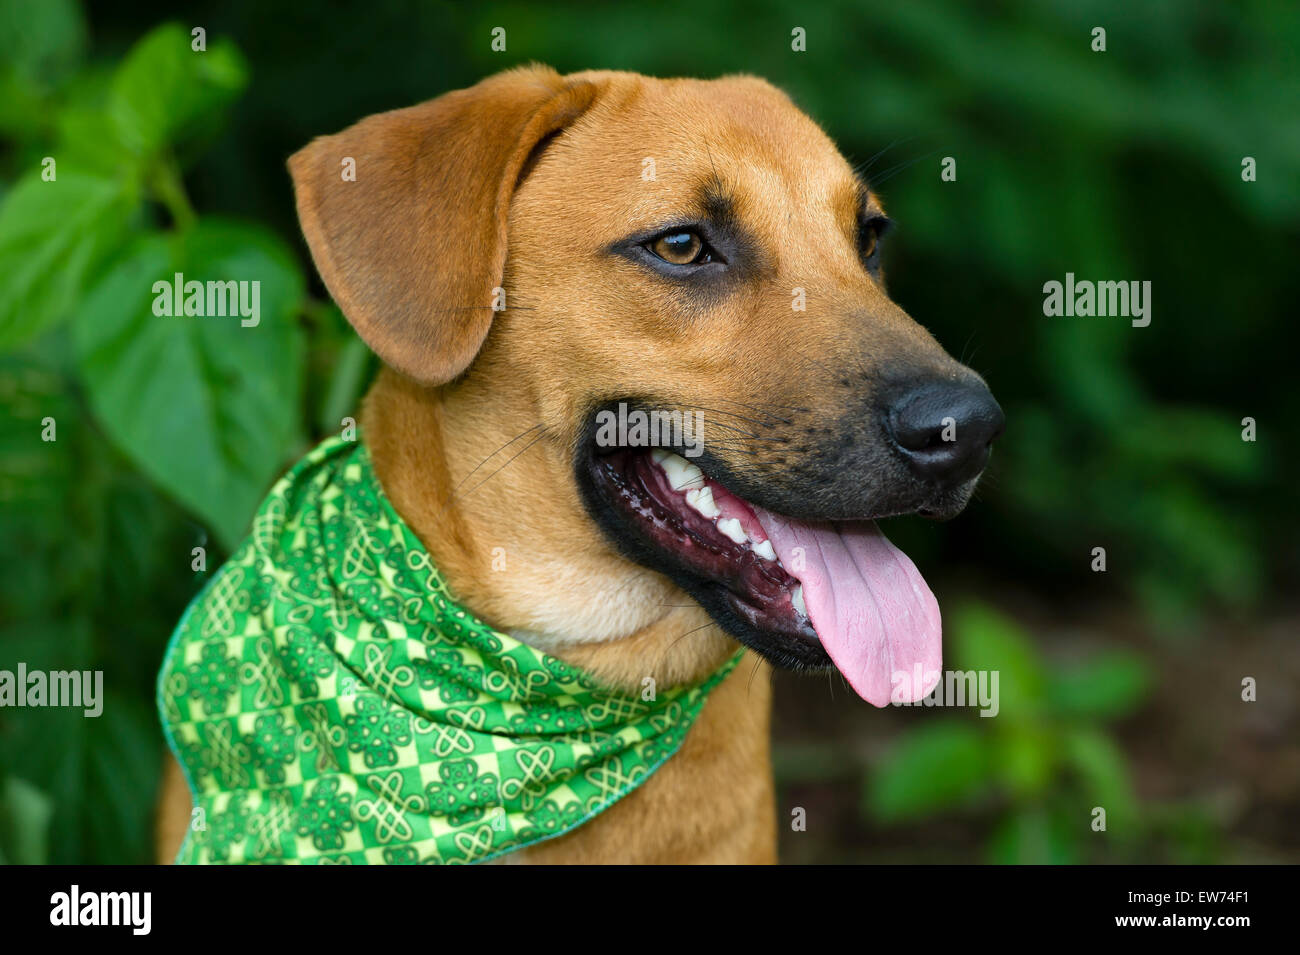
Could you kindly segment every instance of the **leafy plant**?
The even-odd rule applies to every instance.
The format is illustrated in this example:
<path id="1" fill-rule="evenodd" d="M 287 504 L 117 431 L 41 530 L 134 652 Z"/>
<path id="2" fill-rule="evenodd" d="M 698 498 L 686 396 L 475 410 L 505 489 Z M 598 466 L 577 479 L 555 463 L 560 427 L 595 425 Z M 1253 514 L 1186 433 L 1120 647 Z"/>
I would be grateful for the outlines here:
<path id="1" fill-rule="evenodd" d="M 16 864 L 27 865 L 44 864 L 48 859 L 48 829 L 52 808 L 50 799 L 36 788 L 16 777 L 11 776 L 0 782 L 0 865 Z"/>
<path id="2" fill-rule="evenodd" d="M 23 171 L 0 205 L 0 379 L 5 414 L 0 427 L 0 554 L 7 572 L 0 582 L 0 668 L 104 670 L 109 688 L 101 717 L 85 718 L 78 709 L 5 710 L 0 715 L 0 851 L 17 859 L 145 861 L 162 743 L 150 692 L 164 641 L 201 577 L 238 541 L 270 481 L 320 433 L 351 411 L 371 365 L 333 306 L 308 298 L 302 263 L 284 240 L 264 226 L 212 217 L 193 208 L 184 185 L 188 168 L 211 145 L 230 107 L 248 84 L 248 66 L 231 43 L 218 39 L 200 52 L 180 25 L 164 24 L 143 37 L 107 75 L 79 60 L 85 28 L 73 3 L 49 3 L 39 30 L 7 3 L 0 7 L 0 49 L 18 53 L 0 69 L 0 88 L 13 94 L 0 124 L 16 141 Z M 258 323 L 245 327 L 238 318 L 159 317 L 152 309 L 154 284 L 179 274 L 195 279 L 260 282 Z M 52 812 L 47 850 L 33 828 L 41 812 Z M 54 441 L 41 439 L 52 421 Z"/>
<path id="3" fill-rule="evenodd" d="M 883 824 L 909 822 L 948 812 L 997 809 L 1003 815 L 988 844 L 991 859 L 1000 862 L 1039 863 L 1079 862 L 1101 854 L 1089 851 L 1102 841 L 1121 850 L 1134 845 L 1140 834 L 1141 816 L 1125 760 L 1115 741 L 1098 725 L 1132 714 L 1143 698 L 1150 680 L 1146 665 L 1135 654 L 1114 650 L 1068 666 L 1050 665 L 1023 631 L 1007 618 L 986 607 L 972 603 L 955 613 L 949 631 L 958 668 L 998 673 L 997 713 L 993 716 L 949 717 L 926 722 L 901 737 L 888 757 L 868 777 L 864 805 L 870 817 Z M 1097 807 L 1105 810 L 1105 832 L 1092 829 Z"/>

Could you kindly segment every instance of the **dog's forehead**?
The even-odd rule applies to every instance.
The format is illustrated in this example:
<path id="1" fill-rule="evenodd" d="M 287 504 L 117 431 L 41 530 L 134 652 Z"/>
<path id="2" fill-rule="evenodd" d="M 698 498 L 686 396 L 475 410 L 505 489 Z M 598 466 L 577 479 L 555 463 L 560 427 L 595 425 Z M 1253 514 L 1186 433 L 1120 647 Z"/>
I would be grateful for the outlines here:
<path id="1" fill-rule="evenodd" d="M 851 168 L 826 134 L 781 91 L 764 81 L 747 75 L 710 80 L 650 78 L 633 74 L 599 74 L 603 91 L 588 114 L 567 136 L 573 168 L 599 193 L 611 182 L 627 183 L 632 176 L 650 188 L 635 191 L 609 190 L 611 199 L 653 197 L 655 206 L 689 202 L 706 183 L 737 193 L 736 198 L 755 204 L 791 205 L 810 210 L 851 208 L 860 200 L 859 189 Z"/>

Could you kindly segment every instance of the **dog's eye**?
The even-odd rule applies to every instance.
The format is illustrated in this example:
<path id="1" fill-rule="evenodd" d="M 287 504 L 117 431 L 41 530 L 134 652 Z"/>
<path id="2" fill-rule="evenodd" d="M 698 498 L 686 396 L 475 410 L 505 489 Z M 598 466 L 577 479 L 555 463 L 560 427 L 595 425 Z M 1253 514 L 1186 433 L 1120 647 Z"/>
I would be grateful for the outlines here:
<path id="1" fill-rule="evenodd" d="M 648 250 L 664 261 L 674 265 L 683 265 L 702 264 L 714 261 L 714 253 L 697 233 L 690 231 L 675 231 L 658 237 L 647 244 Z"/>
<path id="2" fill-rule="evenodd" d="M 861 220 L 859 224 L 859 235 L 858 240 L 861 259 L 870 267 L 874 264 L 873 259 L 879 253 L 880 241 L 893 222 L 885 216 L 873 215 Z"/>
<path id="3" fill-rule="evenodd" d="M 865 259 L 870 259 L 875 253 L 878 246 L 879 238 L 874 231 L 868 228 L 863 230 L 863 234 L 861 242 L 861 256 Z"/>

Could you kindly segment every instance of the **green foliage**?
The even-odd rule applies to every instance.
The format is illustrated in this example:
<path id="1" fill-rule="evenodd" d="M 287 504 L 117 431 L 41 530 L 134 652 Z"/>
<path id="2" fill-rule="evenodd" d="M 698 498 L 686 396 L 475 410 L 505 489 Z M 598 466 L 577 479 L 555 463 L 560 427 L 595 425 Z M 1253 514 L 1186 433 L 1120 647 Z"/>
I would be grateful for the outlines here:
<path id="1" fill-rule="evenodd" d="M 294 320 L 303 302 L 303 277 L 290 252 L 272 235 L 251 226 L 205 221 L 172 236 L 145 236 L 134 242 L 86 298 L 75 320 L 74 335 L 80 370 L 99 421 L 123 453 L 170 494 L 205 520 L 228 549 L 242 536 L 248 518 L 280 468 L 284 451 L 303 442 L 299 409 L 303 360 L 303 333 Z M 233 276 L 260 282 L 260 319 L 256 327 L 244 327 L 240 318 L 198 320 L 182 316 L 150 320 L 153 281 L 179 273 L 189 276 Z"/>
<path id="2" fill-rule="evenodd" d="M 43 865 L 48 859 L 48 829 L 52 808 L 51 802 L 45 794 L 17 777 L 10 777 L 0 782 L 0 865 Z"/>
<path id="3" fill-rule="evenodd" d="M 1047 696 L 1051 698 L 1057 711 L 1063 714 L 1088 719 L 1115 719 L 1128 715 L 1141 701 L 1149 684 L 1148 669 L 1136 655 L 1126 651 L 1109 651 L 1098 654 L 1089 660 L 1054 670 L 1050 675 Z"/>
<path id="4" fill-rule="evenodd" d="M 209 571 L 242 536 L 254 508 L 280 470 L 321 430 L 332 429 L 352 410 L 371 366 L 334 308 L 308 298 L 303 264 L 283 239 L 263 226 L 208 217 L 192 209 L 183 171 L 212 143 L 231 104 L 247 84 L 247 67 L 230 42 L 219 40 L 197 55 L 184 28 L 167 24 L 145 35 L 107 75 L 94 65 L 74 69 L 83 29 L 75 7 L 55 3 L 37 37 L 11 4 L 0 5 L 0 50 L 20 51 L 0 68 L 0 86 L 16 96 L 0 121 L 29 163 L 0 205 L 0 360 L 0 528 L 0 608 L 0 668 L 22 661 L 32 670 L 104 670 L 107 688 L 102 715 L 89 719 L 76 709 L 7 709 L 0 714 L 0 855 L 14 861 L 146 861 L 162 745 L 151 692 L 164 641 L 200 581 L 191 569 L 193 547 L 206 547 Z M 193 280 L 260 282 L 257 319 L 156 315 L 154 282 L 170 284 L 178 272 Z M 54 443 L 40 439 L 50 418 L 57 429 Z M 53 177 L 44 177 L 46 155 L 56 158 Z"/>
<path id="5" fill-rule="evenodd" d="M 31 174 L 10 192 L 0 212 L 0 271 L 7 277 L 0 291 L 0 347 L 9 347 L 27 341 L 69 315 L 84 294 L 89 280 L 122 239 L 137 199 L 123 183 L 67 170 L 57 185 L 41 181 L 39 173 Z"/>
<path id="6" fill-rule="evenodd" d="M 136 46 L 115 73 L 108 96 L 107 111 L 116 131 L 115 140 L 146 162 L 168 150 L 185 145 L 208 130 L 213 119 L 234 101 L 246 85 L 247 73 L 242 58 L 228 41 L 218 39 L 200 56 L 194 55 L 188 32 L 175 24 L 155 29 Z"/>
<path id="7" fill-rule="evenodd" d="M 985 740 L 975 727 L 949 722 L 927 724 L 910 733 L 905 744 L 897 749 L 886 770 L 876 777 L 876 783 L 869 795 L 871 810 L 879 819 L 892 822 L 924 817 L 974 800 L 983 794 L 991 784 L 993 767 Z"/>
<path id="8" fill-rule="evenodd" d="M 913 821 L 945 812 L 998 809 L 1002 815 L 988 846 L 990 859 L 997 862 L 1060 863 L 1100 858 L 1102 847 L 1121 853 L 1131 850 L 1142 834 L 1142 819 L 1124 757 L 1112 739 L 1095 724 L 1127 716 L 1140 704 L 1149 681 L 1148 667 L 1134 654 L 1116 651 L 1100 654 L 1081 664 L 1051 665 L 1020 628 L 997 612 L 980 605 L 966 605 L 955 614 L 947 627 L 956 668 L 999 674 L 996 715 L 948 717 L 924 723 L 901 737 L 888 757 L 868 776 L 864 806 L 870 817 L 882 823 Z M 1106 832 L 1092 831 L 1094 807 L 1105 809 Z"/>
<path id="9" fill-rule="evenodd" d="M 0 134 L 30 135 L 41 128 L 46 99 L 52 88 L 63 82 L 78 65 L 84 52 L 86 27 L 76 0 L 50 0 L 40 3 L 32 3 L 25 0 L 0 0 Z"/>

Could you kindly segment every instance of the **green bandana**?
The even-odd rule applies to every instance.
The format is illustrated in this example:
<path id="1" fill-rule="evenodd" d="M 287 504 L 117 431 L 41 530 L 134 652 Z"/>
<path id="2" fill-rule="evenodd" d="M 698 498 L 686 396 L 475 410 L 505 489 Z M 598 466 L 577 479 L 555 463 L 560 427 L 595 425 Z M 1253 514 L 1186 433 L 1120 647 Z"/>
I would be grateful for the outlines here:
<path id="1" fill-rule="evenodd" d="M 179 863 L 475 863 L 563 834 L 595 816 L 639 785 L 678 749 L 710 692 L 738 663 L 739 652 L 703 684 L 638 695 L 608 690 L 582 672 L 485 625 L 455 603 L 424 547 L 383 496 L 364 444 L 329 438 L 276 484 L 255 518 L 250 535 L 186 611 L 169 646 L 159 678 L 159 707 L 168 741 L 186 774 L 196 805 Z"/>

